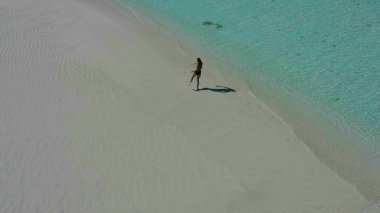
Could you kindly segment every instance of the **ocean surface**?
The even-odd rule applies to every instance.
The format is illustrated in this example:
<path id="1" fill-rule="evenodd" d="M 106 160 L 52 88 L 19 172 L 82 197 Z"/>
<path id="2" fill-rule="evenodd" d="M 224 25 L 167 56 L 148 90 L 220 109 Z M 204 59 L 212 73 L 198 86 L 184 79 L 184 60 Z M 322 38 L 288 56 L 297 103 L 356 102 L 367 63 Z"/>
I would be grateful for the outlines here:
<path id="1" fill-rule="evenodd" d="M 353 151 L 361 159 L 380 170 L 380 0 L 290 0 L 286 1 L 274 0 L 146 0 L 119 0 L 117 1 L 148 16 L 182 39 L 195 44 L 205 52 L 215 57 L 217 61 L 231 65 L 236 68 L 231 73 L 251 88 L 253 92 L 282 111 L 290 121 L 295 118 L 309 124 L 314 128 L 319 128 L 334 141 Z"/>

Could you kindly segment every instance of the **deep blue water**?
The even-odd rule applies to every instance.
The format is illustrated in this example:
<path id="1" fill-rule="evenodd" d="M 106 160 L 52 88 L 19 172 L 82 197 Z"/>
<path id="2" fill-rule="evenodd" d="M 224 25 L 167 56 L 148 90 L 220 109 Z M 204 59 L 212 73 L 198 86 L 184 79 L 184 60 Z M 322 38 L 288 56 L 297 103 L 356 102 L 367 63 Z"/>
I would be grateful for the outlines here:
<path id="1" fill-rule="evenodd" d="M 374 165 L 380 165 L 380 0 L 291 0 L 285 1 L 275 0 L 123 0 L 118 1 L 144 13 L 182 38 L 197 44 L 206 52 L 236 67 L 244 83 L 251 84 L 254 93 L 261 93 L 269 101 L 274 92 L 278 98 L 277 104 L 281 105 L 287 99 L 289 114 L 297 106 L 309 111 L 315 117 L 306 119 L 321 119 L 330 130 L 336 128 L 343 136 L 341 143 L 357 151 L 358 156 Z M 269 87 L 271 94 L 265 94 Z M 294 111 L 294 117 L 299 112 Z"/>

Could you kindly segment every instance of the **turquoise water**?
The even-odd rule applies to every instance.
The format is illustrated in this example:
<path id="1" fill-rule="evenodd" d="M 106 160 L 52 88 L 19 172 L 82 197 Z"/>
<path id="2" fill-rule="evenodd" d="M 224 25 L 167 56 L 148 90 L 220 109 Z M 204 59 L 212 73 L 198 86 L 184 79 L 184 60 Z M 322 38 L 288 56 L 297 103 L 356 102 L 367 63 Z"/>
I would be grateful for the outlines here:
<path id="1" fill-rule="evenodd" d="M 315 118 L 323 120 L 324 128 L 342 134 L 340 143 L 356 151 L 358 156 L 376 167 L 380 168 L 380 0 L 290 0 L 286 1 L 274 0 L 163 0 L 117 0 L 122 3 L 149 15 L 160 24 L 181 37 L 197 44 L 206 52 L 238 68 L 238 72 L 255 93 L 261 93 L 268 101 L 275 92 L 277 100 L 272 103 L 281 105 L 286 102 L 286 106 L 292 116 L 314 115 L 308 118 L 312 124 Z M 305 114 L 299 113 L 300 109 L 309 110 Z M 271 93 L 265 94 L 269 88 Z"/>

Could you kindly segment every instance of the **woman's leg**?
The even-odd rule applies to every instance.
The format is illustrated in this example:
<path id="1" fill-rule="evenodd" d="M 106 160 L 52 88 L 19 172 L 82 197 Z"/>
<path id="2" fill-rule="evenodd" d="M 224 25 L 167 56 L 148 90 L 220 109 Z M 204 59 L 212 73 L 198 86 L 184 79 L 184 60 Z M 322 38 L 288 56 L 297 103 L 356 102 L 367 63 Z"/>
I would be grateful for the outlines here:
<path id="1" fill-rule="evenodd" d="M 192 76 L 189 84 L 187 85 L 190 86 L 193 80 L 196 75 L 194 71 L 193 70 L 193 75 Z"/>
<path id="2" fill-rule="evenodd" d="M 197 92 L 199 89 L 199 83 L 200 75 L 197 75 Z"/>

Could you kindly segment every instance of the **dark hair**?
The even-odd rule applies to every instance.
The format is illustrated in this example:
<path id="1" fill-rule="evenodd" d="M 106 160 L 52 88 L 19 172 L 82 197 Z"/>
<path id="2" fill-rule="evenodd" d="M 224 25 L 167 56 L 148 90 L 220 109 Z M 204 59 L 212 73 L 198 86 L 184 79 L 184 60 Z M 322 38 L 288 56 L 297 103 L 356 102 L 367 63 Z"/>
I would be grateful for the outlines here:
<path id="1" fill-rule="evenodd" d="M 197 58 L 197 62 L 200 63 L 198 62 L 202 63 L 202 60 L 199 58 Z"/>

